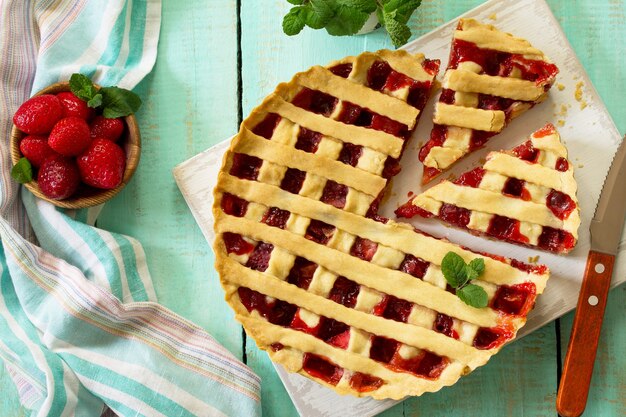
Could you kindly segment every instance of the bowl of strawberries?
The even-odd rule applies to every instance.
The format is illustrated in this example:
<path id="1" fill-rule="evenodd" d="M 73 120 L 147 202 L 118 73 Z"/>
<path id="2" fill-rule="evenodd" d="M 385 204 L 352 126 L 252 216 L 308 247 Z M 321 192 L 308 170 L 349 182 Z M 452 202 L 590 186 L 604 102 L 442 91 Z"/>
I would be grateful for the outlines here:
<path id="1" fill-rule="evenodd" d="M 139 162 L 141 146 L 139 129 L 134 114 L 141 104 L 140 98 L 132 92 L 118 87 L 99 87 L 83 74 L 73 74 L 68 82 L 61 82 L 48 86 L 23 103 L 16 112 L 13 118 L 14 125 L 11 134 L 11 156 L 13 164 L 11 175 L 17 181 L 24 184 L 34 195 L 59 207 L 75 209 L 89 207 L 101 204 L 113 197 L 126 185 L 133 175 Z"/>

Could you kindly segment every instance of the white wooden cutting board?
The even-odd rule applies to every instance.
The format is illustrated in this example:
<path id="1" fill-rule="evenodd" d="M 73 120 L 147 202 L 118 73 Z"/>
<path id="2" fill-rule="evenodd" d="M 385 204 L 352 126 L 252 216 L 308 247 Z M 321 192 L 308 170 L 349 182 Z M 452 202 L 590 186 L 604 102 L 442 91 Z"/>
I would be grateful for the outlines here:
<path id="1" fill-rule="evenodd" d="M 579 186 L 578 197 L 580 202 L 582 222 L 579 232 L 579 242 L 575 250 L 566 257 L 538 252 L 534 250 L 476 237 L 462 231 L 449 228 L 432 219 L 413 219 L 412 224 L 427 232 L 480 251 L 485 251 L 525 261 L 539 254 L 539 262 L 548 265 L 552 273 L 546 290 L 538 300 L 519 336 L 527 334 L 575 308 L 590 242 L 589 226 L 604 179 L 621 136 L 557 22 L 544 0 L 492 0 L 463 15 L 496 25 L 500 29 L 528 39 L 534 46 L 544 51 L 561 70 L 556 82 L 565 88 L 552 88 L 549 99 L 512 122 L 510 126 L 488 143 L 487 149 L 476 153 L 458 164 L 452 172 L 457 175 L 478 164 L 479 158 L 484 157 L 489 150 L 508 149 L 522 142 L 528 135 L 548 122 L 557 126 L 569 150 L 570 160 L 575 164 L 575 175 Z M 375 415 L 394 405 L 397 401 L 381 401 L 340 395 L 297 374 L 289 374 L 277 365 L 277 370 L 299 413 L 307 417 L 366 417 Z M 176 166 L 173 173 L 177 183 L 204 235 L 209 243 L 213 243 L 212 194 L 223 155 L 229 145 L 227 140 Z M 432 126 L 432 106 L 436 96 L 427 106 L 417 130 L 401 162 L 403 170 L 393 181 L 389 198 L 381 209 L 381 214 L 393 218 L 393 209 L 406 201 L 408 191 L 419 193 L 422 167 L 417 156 L 420 143 L 427 139 Z M 443 69 L 447 66 L 450 42 L 457 18 L 405 46 L 410 52 L 423 52 L 427 57 L 441 59 Z M 626 238 L 623 237 L 612 283 L 613 288 L 626 280 Z M 577 89 L 583 94 L 579 100 L 574 96 Z"/>

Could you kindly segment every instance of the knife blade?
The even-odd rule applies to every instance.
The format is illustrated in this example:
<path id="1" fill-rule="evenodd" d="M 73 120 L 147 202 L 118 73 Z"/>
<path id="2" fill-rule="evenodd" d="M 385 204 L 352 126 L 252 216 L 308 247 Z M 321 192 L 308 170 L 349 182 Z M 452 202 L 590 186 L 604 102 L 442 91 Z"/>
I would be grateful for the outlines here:
<path id="1" fill-rule="evenodd" d="M 591 236 L 591 243 L 569 343 L 557 397 L 557 410 L 562 417 L 578 417 L 583 413 L 586 405 L 607 298 L 612 276 L 613 267 L 621 237 L 626 214 L 626 138 L 624 138 L 618 148 L 604 183 L 590 228 Z"/>

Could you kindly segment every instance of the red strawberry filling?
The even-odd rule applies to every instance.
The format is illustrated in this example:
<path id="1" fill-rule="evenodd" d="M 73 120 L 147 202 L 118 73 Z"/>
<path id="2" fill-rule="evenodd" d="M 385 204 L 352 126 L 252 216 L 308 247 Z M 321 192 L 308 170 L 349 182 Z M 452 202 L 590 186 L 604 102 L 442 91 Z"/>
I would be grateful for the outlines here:
<path id="1" fill-rule="evenodd" d="M 281 118 L 278 114 L 269 113 L 265 118 L 252 129 L 252 132 L 258 135 L 267 139 L 271 139 L 273 133 Z"/>
<path id="2" fill-rule="evenodd" d="M 305 87 L 296 95 L 292 101 L 292 104 L 296 106 L 312 112 L 314 113 L 323 115 L 327 117 L 331 115 L 338 102 L 338 99 L 328 94 L 318 91 L 309 89 Z"/>
<path id="3" fill-rule="evenodd" d="M 405 300 L 400 299 L 390 295 L 386 295 L 385 298 L 387 298 L 384 303 L 384 309 L 382 312 L 381 316 L 388 319 L 404 323 L 406 323 L 413 307 L 413 303 Z"/>
<path id="4" fill-rule="evenodd" d="M 310 224 L 305 233 L 305 238 L 313 241 L 320 244 L 325 245 L 330 239 L 335 231 L 335 227 L 326 223 L 316 220 L 311 220 Z"/>
<path id="5" fill-rule="evenodd" d="M 343 78 L 347 78 L 350 74 L 353 68 L 352 63 L 344 63 L 346 64 L 341 64 L 334 66 L 328 69 L 332 72 L 332 73 Z"/>
<path id="6" fill-rule="evenodd" d="M 363 147 L 359 145 L 356 145 L 348 143 L 344 143 L 341 151 L 338 160 L 344 163 L 353 167 L 357 165 L 358 161 L 361 156 L 363 151 Z"/>
<path id="7" fill-rule="evenodd" d="M 567 219 L 572 212 L 576 207 L 576 203 L 568 195 L 561 192 L 555 190 L 551 190 L 547 197 L 546 203 L 548 207 L 552 212 L 555 216 L 562 220 Z"/>
<path id="8" fill-rule="evenodd" d="M 287 282 L 295 285 L 300 288 L 304 289 L 308 289 L 314 274 L 316 270 L 318 265 L 306 259 L 301 257 L 297 257 L 294 262 L 294 264 L 291 269 L 287 278 Z"/>
<path id="9" fill-rule="evenodd" d="M 289 219 L 290 213 L 289 211 L 279 209 L 275 207 L 270 207 L 264 215 L 261 221 L 266 224 L 270 226 L 277 227 L 284 230 L 287 220 Z"/>
<path id="10" fill-rule="evenodd" d="M 295 146 L 295 148 L 309 153 L 315 153 L 321 140 L 322 136 L 320 133 L 307 129 L 301 126 L 300 129 Z"/>
<path id="11" fill-rule="evenodd" d="M 328 298 L 333 301 L 352 309 L 356 304 L 358 295 L 360 290 L 360 285 L 340 275 L 335 281 Z"/>
<path id="12" fill-rule="evenodd" d="M 329 384 L 335 386 L 339 381 L 343 375 L 344 369 L 336 365 L 329 360 L 320 356 L 310 353 L 305 353 L 303 357 L 303 370 L 314 377 L 320 379 Z"/>
<path id="13" fill-rule="evenodd" d="M 378 244 L 370 240 L 358 237 L 357 237 L 351 249 L 350 254 L 366 261 L 371 261 L 371 260 L 375 254 L 378 247 Z"/>
<path id="14" fill-rule="evenodd" d="M 229 173 L 232 175 L 242 179 L 252 180 L 256 180 L 258 176 L 259 170 L 261 166 L 263 161 L 257 157 L 251 156 L 244 154 L 239 153 L 235 153 L 233 156 L 232 165 Z"/>
<path id="15" fill-rule="evenodd" d="M 384 381 L 380 378 L 370 375 L 359 372 L 355 372 L 350 379 L 350 387 L 355 390 L 359 392 L 368 392 L 373 391 L 381 387 Z"/>
<path id="16" fill-rule="evenodd" d="M 430 263 L 414 256 L 410 254 L 406 254 L 404 259 L 399 268 L 401 271 L 411 275 L 417 278 L 422 279 L 425 275 L 427 270 Z"/>
<path id="17" fill-rule="evenodd" d="M 223 211 L 227 214 L 232 215 L 238 217 L 243 217 L 247 211 L 248 203 L 247 201 L 228 193 L 224 193 L 221 201 L 220 205 Z"/>
<path id="18" fill-rule="evenodd" d="M 346 185 L 340 184 L 332 180 L 328 180 L 325 185 L 320 201 L 333 206 L 340 209 L 344 207 L 346 203 L 346 199 L 348 191 L 348 187 Z"/>
<path id="19" fill-rule="evenodd" d="M 503 328 L 479 328 L 473 341 L 473 346 L 478 349 L 485 350 L 497 348 L 509 340 L 514 336 L 513 332 L 507 329 Z"/>
<path id="20" fill-rule="evenodd" d="M 474 188 L 478 188 L 483 178 L 486 171 L 482 168 L 478 167 L 461 175 L 459 178 L 454 181 L 454 184 L 466 186 Z"/>
<path id="21" fill-rule="evenodd" d="M 306 177 L 306 173 L 297 169 L 293 168 L 288 168 L 283 177 L 281 181 L 280 188 L 284 190 L 294 194 L 298 194 Z"/>
<path id="22" fill-rule="evenodd" d="M 234 253 L 237 255 L 243 255 L 252 252 L 254 249 L 254 245 L 244 240 L 242 236 L 238 234 L 229 232 L 225 232 L 222 236 L 224 243 L 226 247 L 227 253 Z"/>
<path id="23" fill-rule="evenodd" d="M 491 302 L 491 307 L 506 314 L 515 315 L 526 315 L 533 306 L 536 294 L 536 287 L 534 283 L 524 283 L 510 286 L 504 285 L 499 287 Z"/>
<path id="24" fill-rule="evenodd" d="M 459 334 L 453 328 L 454 323 L 451 317 L 441 313 L 437 313 L 436 319 L 433 325 L 433 330 L 439 333 L 443 334 L 447 336 L 455 339 L 459 339 Z"/>
<path id="25" fill-rule="evenodd" d="M 268 266 L 272 251 L 274 247 L 271 243 L 260 242 L 254 249 L 250 255 L 245 267 L 262 272 L 266 270 Z"/>

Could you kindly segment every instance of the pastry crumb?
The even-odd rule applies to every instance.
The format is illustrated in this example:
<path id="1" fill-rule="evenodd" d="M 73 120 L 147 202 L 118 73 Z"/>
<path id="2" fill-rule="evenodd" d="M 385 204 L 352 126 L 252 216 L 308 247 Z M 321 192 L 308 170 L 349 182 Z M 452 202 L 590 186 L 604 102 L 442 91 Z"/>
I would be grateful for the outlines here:
<path id="1" fill-rule="evenodd" d="M 577 166 L 579 169 L 584 168 L 584 164 L 580 163 L 582 164 L 578 164 Z"/>
<path id="2" fill-rule="evenodd" d="M 588 104 L 587 103 L 585 100 L 582 100 L 580 104 L 580 109 L 582 110 L 587 107 Z"/>
<path id="3" fill-rule="evenodd" d="M 580 102 L 581 102 L 583 95 L 582 87 L 584 86 L 584 82 L 582 81 L 581 81 L 576 84 L 576 89 L 574 95 L 575 99 Z"/>
<path id="4" fill-rule="evenodd" d="M 497 16 L 496 13 L 493 13 L 487 17 L 491 20 L 495 20 L 493 21 L 497 20 Z"/>
<path id="5" fill-rule="evenodd" d="M 557 121 L 557 125 L 560 127 L 563 127 L 565 124 L 565 120 L 560 119 L 560 120 Z"/>
<path id="6" fill-rule="evenodd" d="M 557 88 L 559 91 L 563 91 L 565 89 L 565 85 L 564 85 L 560 83 L 557 84 Z"/>
<path id="7" fill-rule="evenodd" d="M 538 255 L 533 257 L 528 257 L 528 263 L 533 264 L 534 264 L 538 263 L 540 256 Z"/>

